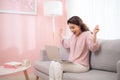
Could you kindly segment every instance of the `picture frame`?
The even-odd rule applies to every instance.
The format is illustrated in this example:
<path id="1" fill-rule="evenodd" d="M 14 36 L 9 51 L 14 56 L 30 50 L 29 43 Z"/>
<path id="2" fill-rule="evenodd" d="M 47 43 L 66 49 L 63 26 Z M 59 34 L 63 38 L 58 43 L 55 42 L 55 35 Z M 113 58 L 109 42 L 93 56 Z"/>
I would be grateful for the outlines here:
<path id="1" fill-rule="evenodd" d="M 0 13 L 8 13 L 21 14 L 26 14 L 33 15 L 37 15 L 37 0 L 0 0 Z"/>

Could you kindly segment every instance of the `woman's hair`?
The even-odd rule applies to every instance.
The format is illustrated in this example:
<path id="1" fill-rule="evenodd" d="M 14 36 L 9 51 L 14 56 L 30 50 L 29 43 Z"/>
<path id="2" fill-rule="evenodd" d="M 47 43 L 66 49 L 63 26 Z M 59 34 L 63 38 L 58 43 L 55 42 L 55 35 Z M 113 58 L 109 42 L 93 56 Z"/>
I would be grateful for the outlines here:
<path id="1" fill-rule="evenodd" d="M 82 31 L 82 32 L 87 31 L 89 31 L 89 28 L 85 25 L 87 24 L 84 24 L 81 18 L 77 16 L 74 16 L 70 18 L 67 22 L 67 24 L 71 23 L 76 25 L 79 26 Z"/>

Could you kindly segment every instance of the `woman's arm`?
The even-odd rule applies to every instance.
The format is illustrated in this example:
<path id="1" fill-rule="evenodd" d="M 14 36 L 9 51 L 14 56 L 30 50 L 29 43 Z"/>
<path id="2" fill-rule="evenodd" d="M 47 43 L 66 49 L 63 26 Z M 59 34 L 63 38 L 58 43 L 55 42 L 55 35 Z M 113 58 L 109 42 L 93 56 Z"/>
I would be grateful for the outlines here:
<path id="1" fill-rule="evenodd" d="M 93 36 L 93 42 L 96 43 L 97 34 L 99 31 L 99 25 L 96 25 L 95 29 L 94 27 Z"/>
<path id="2" fill-rule="evenodd" d="M 62 30 L 61 28 L 59 32 L 60 42 L 64 48 L 70 48 L 70 39 L 63 37 L 63 28 Z"/>
<path id="3" fill-rule="evenodd" d="M 87 39 L 88 46 L 91 52 L 92 51 L 93 52 L 99 49 L 100 45 L 97 41 L 97 34 L 99 30 L 99 26 L 97 24 L 96 27 L 94 29 L 93 34 L 89 33 Z"/>

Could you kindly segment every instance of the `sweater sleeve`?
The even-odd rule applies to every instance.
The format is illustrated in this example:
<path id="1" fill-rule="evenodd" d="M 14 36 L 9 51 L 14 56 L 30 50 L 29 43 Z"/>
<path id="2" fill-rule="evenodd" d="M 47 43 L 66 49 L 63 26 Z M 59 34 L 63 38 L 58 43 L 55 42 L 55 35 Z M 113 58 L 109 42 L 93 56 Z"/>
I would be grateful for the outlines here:
<path id="1" fill-rule="evenodd" d="M 70 48 L 70 39 L 63 38 L 61 42 L 63 47 L 66 48 Z"/>
<path id="2" fill-rule="evenodd" d="M 96 39 L 96 42 L 94 44 L 93 40 L 93 36 L 91 32 L 89 32 L 87 36 L 87 43 L 90 51 L 94 52 L 98 50 L 99 50 L 100 46 L 100 45 Z"/>

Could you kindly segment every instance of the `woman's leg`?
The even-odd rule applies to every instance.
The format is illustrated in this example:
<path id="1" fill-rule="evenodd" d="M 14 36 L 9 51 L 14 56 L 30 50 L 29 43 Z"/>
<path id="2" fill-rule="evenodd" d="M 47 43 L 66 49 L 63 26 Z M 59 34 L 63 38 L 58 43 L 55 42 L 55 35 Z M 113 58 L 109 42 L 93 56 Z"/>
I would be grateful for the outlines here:
<path id="1" fill-rule="evenodd" d="M 56 80 L 54 79 L 55 77 L 55 73 L 54 70 L 55 72 L 54 68 L 55 70 L 54 66 L 55 62 L 53 61 L 51 61 L 49 69 L 49 80 Z"/>
<path id="2" fill-rule="evenodd" d="M 89 70 L 89 67 L 86 67 L 77 63 L 73 63 L 65 62 L 67 63 L 63 62 L 59 62 L 51 61 L 50 67 L 49 70 L 49 80 L 62 80 L 63 71 L 66 72 L 85 72 Z"/>
<path id="3" fill-rule="evenodd" d="M 49 69 L 49 80 L 62 80 L 62 77 L 63 71 L 62 67 L 60 63 L 55 61 L 51 61 Z"/>
<path id="4" fill-rule="evenodd" d="M 57 61 L 54 68 L 55 70 L 54 69 L 55 73 L 55 80 L 62 80 L 63 70 L 62 65 L 58 62 Z"/>
<path id="5" fill-rule="evenodd" d="M 63 68 L 63 71 L 66 72 L 85 72 L 89 70 L 89 67 L 86 67 L 77 63 L 63 63 L 65 62 L 61 63 Z"/>

